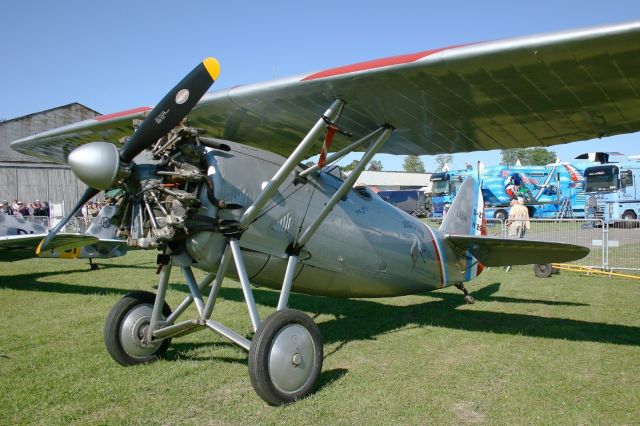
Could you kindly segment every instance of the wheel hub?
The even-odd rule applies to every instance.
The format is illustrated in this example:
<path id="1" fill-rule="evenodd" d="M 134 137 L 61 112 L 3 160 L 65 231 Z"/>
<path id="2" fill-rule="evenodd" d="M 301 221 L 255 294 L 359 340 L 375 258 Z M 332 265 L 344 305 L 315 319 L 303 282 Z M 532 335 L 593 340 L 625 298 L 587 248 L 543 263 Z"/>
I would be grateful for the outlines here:
<path id="1" fill-rule="evenodd" d="M 291 361 L 291 362 L 294 366 L 298 366 L 300 365 L 302 361 L 302 357 L 299 353 L 295 353 L 292 358 Z"/>
<path id="2" fill-rule="evenodd" d="M 281 392 L 286 393 L 292 393 L 303 387 L 309 381 L 313 368 L 313 361 L 316 349 L 311 334 L 303 326 L 296 324 L 292 324 L 284 327 L 274 338 L 269 355 L 269 370 L 273 385 Z"/>
<path id="3" fill-rule="evenodd" d="M 145 338 L 149 325 L 153 308 L 151 305 L 138 305 L 129 312 L 123 321 L 120 335 L 120 339 L 123 350 L 132 357 L 146 357 L 153 353 L 162 342 L 149 343 L 145 343 Z"/>

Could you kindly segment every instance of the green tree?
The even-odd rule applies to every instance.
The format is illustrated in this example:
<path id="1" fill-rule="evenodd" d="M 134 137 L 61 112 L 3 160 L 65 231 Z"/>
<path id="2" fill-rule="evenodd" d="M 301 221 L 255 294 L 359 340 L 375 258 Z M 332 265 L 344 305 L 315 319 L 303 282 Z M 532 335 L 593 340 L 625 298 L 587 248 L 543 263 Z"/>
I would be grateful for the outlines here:
<path id="1" fill-rule="evenodd" d="M 383 169 L 383 165 L 381 161 L 379 160 L 372 160 L 369 164 L 367 170 L 372 171 L 382 171 Z"/>
<path id="2" fill-rule="evenodd" d="M 555 162 L 557 157 L 556 153 L 554 151 L 550 151 L 546 148 L 542 147 L 535 147 L 527 150 L 527 164 L 532 165 L 546 165 Z"/>
<path id="3" fill-rule="evenodd" d="M 404 171 L 408 172 L 421 173 L 425 173 L 424 163 L 419 156 L 413 155 L 407 155 L 404 160 L 403 167 Z"/>
<path id="4" fill-rule="evenodd" d="M 507 165 L 512 166 L 516 164 L 517 160 L 520 159 L 521 163 L 524 164 L 526 155 L 526 149 L 520 148 L 512 148 L 514 149 L 501 150 L 501 165 Z"/>
<path id="5" fill-rule="evenodd" d="M 451 154 L 440 154 L 435 156 L 436 167 L 436 171 L 439 172 L 443 171 L 446 165 L 450 164 L 453 160 L 453 155 Z"/>
<path id="6" fill-rule="evenodd" d="M 546 148 L 542 147 L 526 148 L 518 148 L 510 149 L 501 151 L 501 164 L 506 165 L 515 165 L 519 158 L 521 165 L 546 165 L 555 162 L 556 158 L 556 154 L 554 151 L 550 151 Z"/>
<path id="7" fill-rule="evenodd" d="M 342 171 L 348 172 L 346 171 L 351 171 L 356 167 L 359 162 L 358 160 L 353 160 L 351 163 L 345 166 L 341 167 Z"/>

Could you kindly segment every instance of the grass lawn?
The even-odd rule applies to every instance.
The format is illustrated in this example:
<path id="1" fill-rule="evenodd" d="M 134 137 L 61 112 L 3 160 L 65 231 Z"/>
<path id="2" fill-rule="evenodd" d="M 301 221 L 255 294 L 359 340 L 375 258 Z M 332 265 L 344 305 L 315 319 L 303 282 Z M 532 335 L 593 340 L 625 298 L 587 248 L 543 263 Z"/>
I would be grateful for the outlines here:
<path id="1" fill-rule="evenodd" d="M 387 299 L 334 299 L 293 294 L 289 306 L 306 311 L 318 323 L 325 342 L 325 360 L 319 390 L 309 398 L 286 407 L 269 407 L 253 392 L 247 372 L 247 353 L 210 332 L 203 331 L 174 340 L 164 360 L 153 364 L 124 368 L 108 356 L 102 341 L 102 327 L 111 305 L 131 290 L 150 290 L 155 283 L 155 253 L 133 252 L 124 257 L 103 262 L 100 271 L 88 271 L 87 261 L 30 260 L 0 265 L 0 425 L 11 424 L 372 424 L 404 423 L 417 424 L 637 424 L 640 420 L 640 282 L 578 275 L 567 271 L 547 279 L 535 279 L 531 267 L 515 267 L 510 273 L 493 267 L 469 285 L 477 304 L 465 305 L 460 291 L 449 289 L 424 295 Z M 227 279 L 213 317 L 249 336 L 250 323 L 238 283 Z M 262 318 L 275 309 L 278 292 L 257 288 L 254 292 Z M 186 294 L 178 268 L 174 268 L 167 300 L 174 307 Z"/>

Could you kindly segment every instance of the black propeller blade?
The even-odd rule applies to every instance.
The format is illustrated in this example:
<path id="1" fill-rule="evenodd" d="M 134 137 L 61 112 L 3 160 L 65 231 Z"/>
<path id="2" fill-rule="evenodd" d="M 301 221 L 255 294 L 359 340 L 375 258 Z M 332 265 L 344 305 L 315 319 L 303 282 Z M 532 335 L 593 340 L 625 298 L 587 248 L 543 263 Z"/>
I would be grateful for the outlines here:
<path id="1" fill-rule="evenodd" d="M 120 159 L 124 162 L 129 162 L 141 152 L 166 134 L 183 120 L 212 84 L 219 75 L 219 64 L 214 58 L 207 58 L 197 66 L 162 99 L 148 115 L 134 134 L 127 142 L 120 152 Z"/>
<path id="2" fill-rule="evenodd" d="M 205 93 L 217 78 L 220 71 L 219 63 L 213 58 L 208 58 L 199 64 L 170 91 L 165 96 L 153 109 L 147 116 L 133 135 L 121 150 L 119 156 L 122 162 L 129 163 L 141 152 L 153 144 L 181 122 Z M 36 250 L 37 254 L 44 250 L 57 233 L 82 206 L 101 190 L 89 187 L 75 206 L 51 232 L 43 240 Z"/>
<path id="3" fill-rule="evenodd" d="M 83 205 L 93 197 L 100 192 L 100 190 L 88 187 L 82 195 L 77 203 L 74 207 L 50 232 L 41 242 L 36 249 L 36 254 L 38 254 L 47 247 L 47 246 L 59 231 L 77 211 L 81 209 Z"/>

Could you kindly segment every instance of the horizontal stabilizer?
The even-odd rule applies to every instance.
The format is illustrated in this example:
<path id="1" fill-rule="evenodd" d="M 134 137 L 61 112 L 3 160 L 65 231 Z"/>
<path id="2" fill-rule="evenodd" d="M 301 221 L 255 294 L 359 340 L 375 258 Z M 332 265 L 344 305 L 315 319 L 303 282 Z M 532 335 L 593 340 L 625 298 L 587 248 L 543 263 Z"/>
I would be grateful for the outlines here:
<path id="1" fill-rule="evenodd" d="M 590 250 L 586 247 L 562 243 L 534 241 L 523 239 L 510 239 L 474 236 L 449 235 L 446 240 L 456 249 L 470 252 L 480 263 L 486 266 L 500 266 L 557 263 L 567 262 L 577 260 L 587 256 Z"/>

